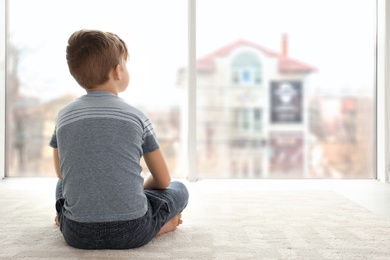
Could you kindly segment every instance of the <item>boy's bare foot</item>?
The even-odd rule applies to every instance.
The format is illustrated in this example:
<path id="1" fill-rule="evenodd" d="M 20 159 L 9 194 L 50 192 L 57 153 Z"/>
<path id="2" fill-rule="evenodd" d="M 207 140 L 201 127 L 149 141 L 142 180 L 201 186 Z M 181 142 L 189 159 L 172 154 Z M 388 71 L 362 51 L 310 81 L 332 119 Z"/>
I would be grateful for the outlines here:
<path id="1" fill-rule="evenodd" d="M 184 222 L 181 219 L 181 214 L 179 214 L 173 218 L 162 227 L 156 236 L 176 230 L 177 226 L 178 226 Z"/>
<path id="2" fill-rule="evenodd" d="M 56 214 L 54 221 L 55 219 L 55 224 L 59 227 L 60 227 L 60 223 L 58 219 L 58 212 L 57 215 Z"/>

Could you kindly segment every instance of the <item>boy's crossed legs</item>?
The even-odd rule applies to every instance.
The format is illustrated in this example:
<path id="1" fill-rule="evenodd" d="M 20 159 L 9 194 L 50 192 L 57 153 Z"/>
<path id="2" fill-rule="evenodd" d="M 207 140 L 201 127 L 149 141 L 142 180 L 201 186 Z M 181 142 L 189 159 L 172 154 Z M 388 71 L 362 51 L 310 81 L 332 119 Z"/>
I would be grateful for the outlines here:
<path id="1" fill-rule="evenodd" d="M 179 214 L 173 218 L 162 227 L 156 236 L 158 236 L 168 232 L 175 231 L 178 226 L 183 223 L 182 219 L 181 218 L 181 214 Z M 60 223 L 58 217 L 58 212 L 55 218 L 55 224 L 59 227 L 60 227 Z"/>
<path id="2" fill-rule="evenodd" d="M 180 182 L 172 182 L 169 187 L 163 190 L 146 190 L 144 191 L 149 203 L 149 209 L 152 216 L 152 219 L 155 223 L 155 228 L 156 232 L 154 236 L 158 236 L 175 230 L 179 225 L 183 223 L 181 217 L 181 213 L 187 205 L 189 195 L 185 185 Z M 56 194 L 57 199 L 62 197 L 62 192 L 61 181 L 59 181 L 57 185 Z M 60 227 L 60 222 L 57 214 L 55 221 L 56 225 Z"/>

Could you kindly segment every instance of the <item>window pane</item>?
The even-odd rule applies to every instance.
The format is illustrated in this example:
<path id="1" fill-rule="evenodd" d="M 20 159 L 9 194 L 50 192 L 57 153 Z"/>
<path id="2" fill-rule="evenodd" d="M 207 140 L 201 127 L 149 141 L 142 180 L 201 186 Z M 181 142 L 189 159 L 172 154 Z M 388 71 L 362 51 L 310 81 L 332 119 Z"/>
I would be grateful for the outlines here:
<path id="1" fill-rule="evenodd" d="M 82 1 L 14 0 L 10 2 L 10 25 L 9 80 L 7 102 L 7 140 L 8 176 L 55 176 L 51 154 L 51 149 L 48 144 L 54 128 L 54 118 L 60 108 L 78 96 L 83 95 L 84 91 L 69 74 L 65 57 L 65 50 L 69 36 L 75 31 L 81 29 L 97 29 L 114 32 L 124 39 L 128 46 L 130 54 L 128 66 L 131 80 L 128 89 L 120 95 L 130 103 L 138 107 L 148 115 L 154 124 L 160 144 L 173 176 L 180 176 L 185 173 L 181 150 L 181 122 L 180 117 L 184 90 L 176 86 L 177 69 L 187 63 L 187 2 L 179 0 L 107 1 L 86 0 Z"/>
<path id="2" fill-rule="evenodd" d="M 252 0 L 197 0 L 197 116 L 198 122 L 197 133 L 199 178 L 227 177 L 248 178 L 374 178 L 374 155 L 375 111 L 374 107 L 375 77 L 375 0 L 354 0 L 276 0 L 272 1 Z"/>

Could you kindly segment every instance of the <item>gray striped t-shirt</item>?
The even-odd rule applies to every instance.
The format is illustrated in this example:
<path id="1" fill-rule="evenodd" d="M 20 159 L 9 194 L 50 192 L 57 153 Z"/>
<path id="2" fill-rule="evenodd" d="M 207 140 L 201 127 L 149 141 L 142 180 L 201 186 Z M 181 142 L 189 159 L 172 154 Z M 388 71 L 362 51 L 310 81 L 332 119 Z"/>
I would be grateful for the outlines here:
<path id="1" fill-rule="evenodd" d="M 144 113 L 130 105 L 121 98 L 109 92 L 103 91 L 93 91 L 77 99 L 60 110 L 57 116 L 55 130 L 50 142 L 50 146 L 58 149 L 60 160 L 60 167 L 63 180 L 63 195 L 65 199 L 64 214 L 67 218 L 79 222 L 102 222 L 130 220 L 143 216 L 147 210 L 147 202 L 143 189 L 143 178 L 140 174 L 142 170 L 140 160 L 143 154 L 157 150 L 159 146 L 151 123 Z"/>

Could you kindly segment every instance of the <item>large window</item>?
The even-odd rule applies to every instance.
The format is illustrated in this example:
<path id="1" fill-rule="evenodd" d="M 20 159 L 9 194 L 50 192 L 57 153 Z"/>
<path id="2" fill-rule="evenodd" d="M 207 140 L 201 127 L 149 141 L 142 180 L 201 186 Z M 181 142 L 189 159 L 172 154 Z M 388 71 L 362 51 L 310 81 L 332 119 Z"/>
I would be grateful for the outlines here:
<path id="1" fill-rule="evenodd" d="M 126 92 L 119 94 L 128 101 L 143 110 L 150 118 L 155 126 L 160 144 L 173 176 L 182 176 L 184 172 L 182 163 L 180 120 L 183 90 L 176 87 L 176 73 L 178 68 L 187 63 L 187 2 L 182 0 L 104 1 L 89 0 L 79 1 L 75 0 L 65 1 L 35 0 L 11 0 L 9 8 L 9 42 L 8 63 L 10 64 L 8 74 L 9 80 L 7 102 L 7 160 L 8 176 L 54 176 L 51 147 L 47 146 L 54 128 L 55 115 L 60 108 L 85 92 L 71 76 L 68 70 L 65 57 L 65 50 L 69 36 L 75 31 L 81 29 L 97 29 L 114 32 L 124 39 L 128 45 L 130 56 L 128 67 L 130 75 L 130 84 Z"/>
<path id="2" fill-rule="evenodd" d="M 376 1 L 372 0 L 275 0 L 271 1 L 251 0 L 197 0 L 197 117 L 198 173 L 200 178 L 242 178 L 374 178 L 375 130 L 375 93 Z"/>
<path id="3" fill-rule="evenodd" d="M 255 0 L 196 0 L 196 82 L 196 101 L 196 151 L 197 173 L 198 178 L 375 178 L 375 98 L 376 0 L 275 0 L 271 1 Z M 54 176 L 49 141 L 54 125 L 54 117 L 59 108 L 84 93 L 69 74 L 65 58 L 65 49 L 68 38 L 73 31 L 84 28 L 112 31 L 121 36 L 128 44 L 130 52 L 129 68 L 131 81 L 128 90 L 120 95 L 147 113 L 155 125 L 160 143 L 174 177 L 187 177 L 186 136 L 182 134 L 187 115 L 188 47 L 188 11 L 187 0 L 137 0 L 89 1 L 11 0 L 10 4 L 8 64 L 6 147 L 8 176 Z"/>

